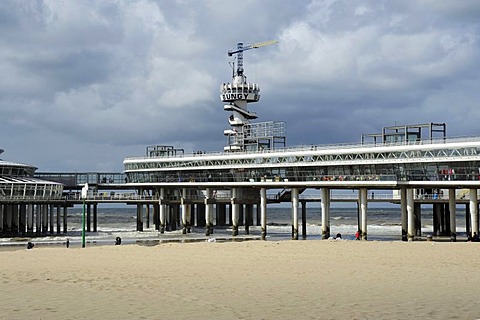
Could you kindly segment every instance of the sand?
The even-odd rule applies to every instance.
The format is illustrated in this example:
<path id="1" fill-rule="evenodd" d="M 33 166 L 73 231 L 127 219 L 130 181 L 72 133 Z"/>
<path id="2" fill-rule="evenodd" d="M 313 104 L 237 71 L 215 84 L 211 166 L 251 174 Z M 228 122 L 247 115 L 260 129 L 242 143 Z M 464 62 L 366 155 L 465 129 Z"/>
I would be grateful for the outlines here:
<path id="1" fill-rule="evenodd" d="M 0 319 L 473 319 L 480 318 L 480 243 L 465 243 L 361 241 L 270 241 L 179 243 L 170 243 L 153 246 L 126 245 L 79 248 L 41 248 L 0 251 L 1 276 L 0 291 Z"/>

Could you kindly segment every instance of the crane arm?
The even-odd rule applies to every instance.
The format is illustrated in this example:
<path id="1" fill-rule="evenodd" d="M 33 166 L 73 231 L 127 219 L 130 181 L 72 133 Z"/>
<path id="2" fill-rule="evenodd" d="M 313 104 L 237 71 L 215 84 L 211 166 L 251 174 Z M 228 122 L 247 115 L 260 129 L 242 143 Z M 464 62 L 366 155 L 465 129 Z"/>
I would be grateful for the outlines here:
<path id="1" fill-rule="evenodd" d="M 278 43 L 278 41 L 276 40 L 272 40 L 268 41 L 251 44 L 246 46 L 244 46 L 242 44 L 241 48 L 237 48 L 237 50 L 230 50 L 228 51 L 228 55 L 231 56 L 234 54 L 242 52 L 247 50 L 254 49 L 270 45 Z"/>
<path id="2" fill-rule="evenodd" d="M 237 70 L 236 75 L 241 76 L 243 76 L 243 52 L 247 50 L 258 48 L 277 43 L 279 42 L 276 40 L 271 40 L 269 41 L 261 42 L 248 45 L 244 46 L 243 43 L 238 43 L 237 46 L 236 50 L 229 50 L 228 52 L 228 56 L 233 56 L 231 55 L 237 54 Z"/>

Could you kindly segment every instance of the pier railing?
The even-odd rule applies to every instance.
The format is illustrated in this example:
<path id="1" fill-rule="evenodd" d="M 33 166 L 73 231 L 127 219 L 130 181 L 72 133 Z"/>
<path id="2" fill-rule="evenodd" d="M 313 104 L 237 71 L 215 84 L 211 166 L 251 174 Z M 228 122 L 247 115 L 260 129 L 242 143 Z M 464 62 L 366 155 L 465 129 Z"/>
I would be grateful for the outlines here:
<path id="1" fill-rule="evenodd" d="M 106 193 L 94 193 L 88 194 L 85 200 L 91 202 L 115 202 L 119 203 L 131 201 L 159 201 L 160 197 L 156 194 L 152 195 L 139 194 L 135 193 Z M 73 193 L 63 196 L 52 196 L 48 197 L 34 196 L 0 196 L 0 202 L 28 202 L 32 203 L 41 202 L 79 202 L 84 201 L 80 193 Z M 395 201 L 400 200 L 400 194 L 379 193 L 371 192 L 367 196 L 368 200 L 385 201 Z M 419 194 L 414 196 L 414 200 L 449 200 L 448 193 L 436 193 L 434 194 Z M 351 201 L 358 200 L 358 194 L 353 193 L 351 194 L 332 194 L 330 199 L 336 201 Z M 299 194 L 299 200 L 312 201 L 320 201 L 320 194 Z M 229 192 L 220 192 L 212 196 L 212 200 L 219 200 L 223 201 L 232 199 Z M 183 200 L 192 201 L 201 201 L 206 199 L 202 193 L 194 195 L 189 195 Z M 178 195 L 166 195 L 163 199 L 167 201 L 179 201 L 183 198 Z M 271 201 L 280 200 L 280 193 L 267 193 L 267 199 Z M 470 200 L 469 194 L 461 193 L 457 193 L 455 197 L 458 200 Z M 252 195 L 242 196 L 243 201 L 254 200 L 258 198 Z M 480 200 L 480 193 L 477 198 Z"/>

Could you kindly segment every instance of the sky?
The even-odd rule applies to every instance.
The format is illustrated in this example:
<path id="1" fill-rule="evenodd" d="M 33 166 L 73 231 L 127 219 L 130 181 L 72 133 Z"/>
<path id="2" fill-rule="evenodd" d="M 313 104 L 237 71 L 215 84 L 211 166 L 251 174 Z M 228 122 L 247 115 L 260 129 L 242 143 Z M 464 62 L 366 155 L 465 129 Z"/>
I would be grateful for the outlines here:
<path id="1" fill-rule="evenodd" d="M 476 0 L 311 0 L 247 0 L 241 1 L 219 0 L 85 0 L 79 1 L 1 0 L 0 8 L 0 148 L 5 150 L 1 159 L 35 165 L 39 172 L 122 172 L 124 157 L 143 156 L 147 145 L 169 145 L 189 151 L 221 151 L 227 143 L 222 131 L 229 128 L 228 116 L 219 97 L 220 84 L 231 81 L 231 58 L 227 54 L 239 41 L 246 44 L 278 39 L 278 44 L 244 52 L 244 68 L 248 81 L 260 84 L 261 100 L 248 108 L 259 116 L 258 121 L 287 121 L 287 146 L 359 142 L 362 133 L 379 133 L 382 127 L 396 124 L 447 123 L 448 137 L 480 135 L 480 1 Z"/>

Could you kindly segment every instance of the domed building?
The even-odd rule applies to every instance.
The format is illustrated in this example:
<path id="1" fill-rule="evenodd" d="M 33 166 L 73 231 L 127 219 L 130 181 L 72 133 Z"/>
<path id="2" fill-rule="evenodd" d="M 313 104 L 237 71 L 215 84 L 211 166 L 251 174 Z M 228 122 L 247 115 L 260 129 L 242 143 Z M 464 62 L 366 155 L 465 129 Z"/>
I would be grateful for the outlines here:
<path id="1" fill-rule="evenodd" d="M 46 233 L 48 228 L 48 216 L 50 211 L 50 219 L 52 219 L 54 206 L 58 206 L 58 202 L 62 200 L 63 185 L 59 183 L 38 179 L 33 176 L 37 168 L 31 165 L 7 161 L 0 159 L 0 236 L 9 236 L 30 233 Z M 0 149 L 0 156 L 4 150 Z M 36 220 L 34 229 L 34 216 Z"/>

